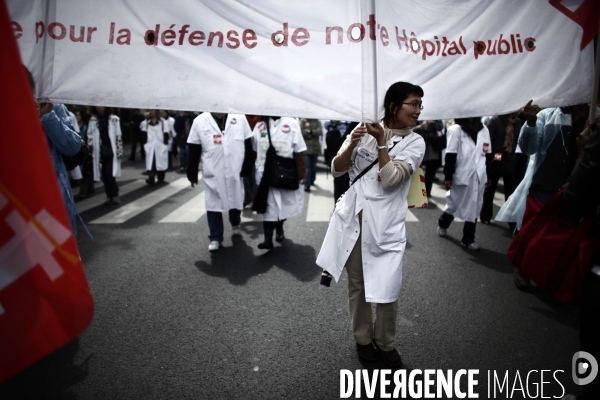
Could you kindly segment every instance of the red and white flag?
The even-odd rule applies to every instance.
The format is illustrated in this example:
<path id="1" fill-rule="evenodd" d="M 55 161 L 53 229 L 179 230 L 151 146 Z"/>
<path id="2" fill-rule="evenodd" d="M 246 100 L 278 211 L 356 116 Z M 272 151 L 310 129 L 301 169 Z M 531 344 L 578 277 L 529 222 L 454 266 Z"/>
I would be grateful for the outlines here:
<path id="1" fill-rule="evenodd" d="M 89 324 L 93 316 L 94 305 L 68 218 L 34 100 L 19 54 L 4 1 L 0 0 L 0 46 L 3 50 L 3 60 L 0 64 L 0 118 L 11 123 L 11 132 L 0 135 L 0 383 L 77 337 Z"/>

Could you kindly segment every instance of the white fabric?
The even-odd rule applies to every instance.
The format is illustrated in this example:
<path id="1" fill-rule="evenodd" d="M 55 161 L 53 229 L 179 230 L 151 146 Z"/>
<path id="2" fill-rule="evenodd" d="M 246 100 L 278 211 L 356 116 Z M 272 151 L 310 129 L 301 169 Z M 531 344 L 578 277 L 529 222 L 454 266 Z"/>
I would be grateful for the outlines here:
<path id="1" fill-rule="evenodd" d="M 36 81 L 36 97 L 48 97 L 54 103 L 86 104 L 149 109 L 196 110 L 263 115 L 279 115 L 352 121 L 375 120 L 382 111 L 385 92 L 394 81 L 406 81 L 421 85 L 425 92 L 425 109 L 420 117 L 425 120 L 504 114 L 517 110 L 532 98 L 542 107 L 570 105 L 590 101 L 593 84 L 593 42 L 580 51 L 583 29 L 547 0 L 533 1 L 452 0 L 372 1 L 348 0 L 261 0 L 249 1 L 227 0 L 170 0 L 146 0 L 141 8 L 134 0 L 7 0 L 10 18 L 22 28 L 16 35 L 24 64 L 31 69 Z M 495 46 L 495 54 L 475 56 L 478 41 Z M 522 42 L 529 38 L 535 39 L 535 49 L 528 52 Z M 147 45 L 144 39 L 150 30 L 156 35 L 155 44 Z M 84 28 L 83 42 L 73 41 L 70 32 L 72 28 L 76 41 L 80 36 L 80 27 Z M 511 51 L 499 55 L 498 42 Z M 274 38 L 280 30 L 284 41 L 277 43 Z M 360 35 L 352 39 L 353 25 Z"/>
<path id="2" fill-rule="evenodd" d="M 176 135 L 175 129 L 174 128 L 175 120 L 173 117 L 169 116 L 165 121 L 168 128 L 167 132 L 168 132 L 170 136 L 169 137 L 167 146 L 168 148 L 168 152 L 171 152 L 173 149 L 173 142 L 174 138 Z"/>
<path id="3" fill-rule="evenodd" d="M 317 264 L 332 275 L 337 282 L 359 235 L 360 227 L 358 214 L 362 211 L 362 230 L 361 241 L 365 294 L 366 302 L 391 303 L 398 299 L 400 293 L 402 278 L 402 264 L 406 241 L 405 222 L 408 206 L 406 201 L 410 186 L 410 179 L 394 190 L 385 190 L 379 180 L 378 169 L 375 165 L 372 169 L 352 185 L 337 204 L 317 259 Z M 391 150 L 390 159 L 408 162 L 414 170 L 421 163 L 425 150 L 425 142 L 421 136 L 414 132 L 404 137 L 394 136 L 388 142 L 388 146 L 395 142 L 400 142 Z M 366 134 L 352 154 L 352 166 L 349 172 L 351 181 L 378 157 L 377 141 L 371 136 Z M 339 152 L 343 152 L 350 142 L 349 134 Z"/>
<path id="4" fill-rule="evenodd" d="M 485 126 L 478 132 L 476 144 L 470 137 L 459 125 L 454 125 L 447 130 L 447 153 L 457 153 L 456 169 L 453 176 L 451 190 L 447 190 L 445 212 L 463 220 L 473 222 L 477 219 L 482 207 L 484 190 L 487 182 L 486 167 L 486 154 L 491 153 L 491 144 L 489 132 Z"/>
<path id="5" fill-rule="evenodd" d="M 152 161 L 154 156 L 156 164 L 156 171 L 166 171 L 168 168 L 168 145 L 164 145 L 164 133 L 168 133 L 168 123 L 161 117 L 156 125 L 148 123 L 149 120 L 142 121 L 140 125 L 140 130 L 147 133 L 147 142 L 144 146 L 146 154 L 145 163 L 146 161 L 146 170 L 148 171 L 152 170 Z"/>
<path id="6" fill-rule="evenodd" d="M 100 166 L 100 131 L 99 133 L 97 118 L 93 115 L 89 121 L 87 134 L 88 140 L 88 145 L 92 147 L 93 181 L 101 181 Z M 108 132 L 111 143 L 111 147 L 113 152 L 113 167 L 112 171 L 114 177 L 121 177 L 121 159 L 117 157 L 117 140 L 121 139 L 122 134 L 120 126 L 120 118 L 114 115 L 109 115 Z"/>
<path id="7" fill-rule="evenodd" d="M 279 157 L 294 158 L 293 153 L 300 153 L 306 151 L 307 148 L 304 140 L 297 120 L 293 118 L 283 117 L 275 121 L 269 118 L 271 139 Z M 302 184 L 296 191 L 270 187 L 267 200 L 267 209 L 263 216 L 263 221 L 276 221 L 286 219 L 300 214 L 303 210 L 304 194 Z M 255 176 L 257 184 L 260 184 L 264 171 L 264 166 L 266 157 L 266 153 L 269 146 L 266 123 L 260 120 L 255 126 L 253 133 L 253 148 L 257 153 L 256 164 L 255 162 L 256 171 Z"/>
<path id="8" fill-rule="evenodd" d="M 244 141 L 252 136 L 252 132 L 244 114 L 229 114 L 226 120 L 224 132 L 221 130 L 211 114 L 206 111 L 194 119 L 188 138 L 187 143 L 202 145 L 201 165 L 204 184 L 206 211 L 224 212 L 233 209 L 243 210 L 244 190 L 243 181 L 240 175 L 245 153 Z"/>

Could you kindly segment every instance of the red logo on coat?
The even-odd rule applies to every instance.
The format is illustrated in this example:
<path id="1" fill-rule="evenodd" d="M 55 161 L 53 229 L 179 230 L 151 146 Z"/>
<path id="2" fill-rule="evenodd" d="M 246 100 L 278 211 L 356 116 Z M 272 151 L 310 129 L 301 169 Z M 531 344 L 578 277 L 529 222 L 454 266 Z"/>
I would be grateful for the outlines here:
<path id="1" fill-rule="evenodd" d="M 484 153 L 488 153 L 488 152 L 490 145 L 489 143 L 483 143 L 483 151 Z"/>
<path id="2" fill-rule="evenodd" d="M 221 145 L 222 143 L 222 135 L 218 135 L 217 134 L 213 135 L 213 143 L 217 145 Z"/>
<path id="3" fill-rule="evenodd" d="M 291 131 L 291 127 L 288 125 L 286 124 L 282 126 L 282 132 L 285 133 L 289 133 Z"/>
<path id="4" fill-rule="evenodd" d="M 230 123 L 235 125 L 237 123 L 237 119 L 236 118 L 232 118 L 230 122 Z"/>

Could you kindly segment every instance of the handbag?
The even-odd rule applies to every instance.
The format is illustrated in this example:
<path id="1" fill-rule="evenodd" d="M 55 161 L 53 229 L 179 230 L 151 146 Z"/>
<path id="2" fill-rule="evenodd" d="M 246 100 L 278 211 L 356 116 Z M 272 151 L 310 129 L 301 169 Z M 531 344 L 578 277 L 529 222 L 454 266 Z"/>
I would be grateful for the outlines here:
<path id="1" fill-rule="evenodd" d="M 522 229 L 512 242 L 507 254 L 510 261 L 541 288 L 556 300 L 567 303 L 576 302 L 580 297 L 583 287 L 585 276 L 591 267 L 592 259 L 598 247 L 598 243 L 593 233 L 594 218 L 586 218 L 575 227 L 561 217 L 561 201 L 564 190 L 560 190 L 547 204 L 540 207 L 540 203 L 531 193 L 527 199 L 527 210 Z"/>
<path id="2" fill-rule="evenodd" d="M 78 166 L 82 165 L 91 154 L 89 146 L 81 139 L 81 147 L 79 152 L 73 156 L 67 156 L 61 153 L 62 158 L 67 171 L 71 171 Z"/>
<path id="3" fill-rule="evenodd" d="M 297 190 L 299 187 L 299 181 L 295 159 L 293 158 L 288 158 L 279 156 L 274 153 L 272 161 L 271 172 L 269 178 L 269 182 L 271 187 L 287 190 Z M 272 144 L 269 126 L 267 121 L 267 132 L 269 140 L 269 148 L 274 152 L 276 151 Z"/>

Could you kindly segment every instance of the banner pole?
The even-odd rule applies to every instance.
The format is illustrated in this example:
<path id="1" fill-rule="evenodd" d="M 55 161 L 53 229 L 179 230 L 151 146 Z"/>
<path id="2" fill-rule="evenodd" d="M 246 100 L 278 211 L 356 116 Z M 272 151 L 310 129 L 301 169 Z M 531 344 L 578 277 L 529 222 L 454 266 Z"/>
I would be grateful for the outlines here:
<path id="1" fill-rule="evenodd" d="M 598 93 L 600 77 L 600 36 L 598 36 L 597 41 L 596 48 L 595 69 L 594 84 L 593 89 L 590 109 L 589 116 L 589 121 L 595 121 L 596 115 L 596 110 L 598 98 Z M 600 32 L 600 26 L 599 29 Z"/>

